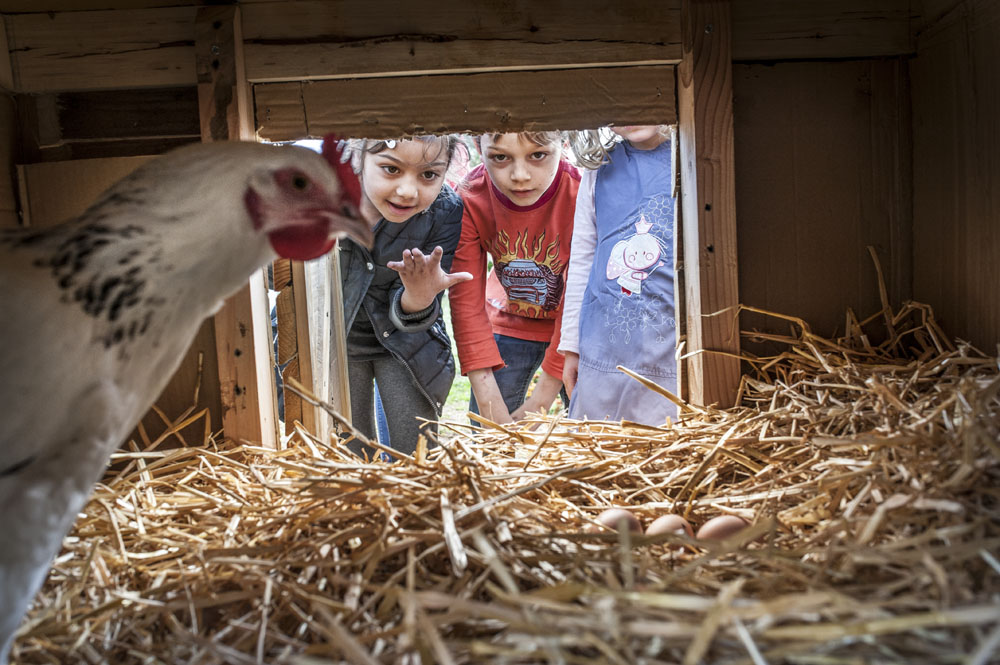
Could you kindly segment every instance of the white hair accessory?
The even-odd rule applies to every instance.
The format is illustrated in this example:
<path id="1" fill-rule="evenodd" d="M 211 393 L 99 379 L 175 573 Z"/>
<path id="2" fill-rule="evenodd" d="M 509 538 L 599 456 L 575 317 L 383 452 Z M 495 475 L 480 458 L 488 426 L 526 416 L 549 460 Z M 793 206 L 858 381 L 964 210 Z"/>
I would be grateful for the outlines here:
<path id="1" fill-rule="evenodd" d="M 385 144 L 388 149 L 394 149 L 396 146 L 396 140 L 390 139 L 385 141 Z"/>

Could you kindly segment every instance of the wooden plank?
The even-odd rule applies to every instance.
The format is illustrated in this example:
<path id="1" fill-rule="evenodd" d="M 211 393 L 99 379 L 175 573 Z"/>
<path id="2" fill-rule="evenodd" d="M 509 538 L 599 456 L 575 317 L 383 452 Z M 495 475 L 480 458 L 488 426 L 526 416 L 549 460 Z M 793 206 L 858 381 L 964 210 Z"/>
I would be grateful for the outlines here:
<path id="1" fill-rule="evenodd" d="M 156 87 L 190 85 L 195 82 L 193 33 L 196 7 L 169 7 L 169 8 L 18 14 L 8 16 L 10 41 L 15 89 L 20 92 Z"/>
<path id="2" fill-rule="evenodd" d="M 517 131 L 528 129 L 580 129 L 609 124 L 670 124 L 676 122 L 674 95 L 674 68 L 670 66 L 634 67 L 435 76 L 422 78 L 332 80 L 292 84 L 255 84 L 254 93 L 258 122 L 258 135 L 269 140 L 292 140 L 334 132 L 344 136 L 394 136 L 417 133 L 479 132 L 492 130 Z"/>
<path id="3" fill-rule="evenodd" d="M 1000 181 L 1000 131 L 997 119 L 1000 115 L 1000 5 L 990 0 L 964 0 L 943 14 L 919 36 L 917 56 L 910 61 L 914 138 L 913 158 L 914 190 L 914 299 L 931 305 L 947 333 L 971 342 L 988 354 L 995 354 L 1000 336 L 1000 300 L 996 297 L 1000 278 Z"/>
<path id="4" fill-rule="evenodd" d="M 910 234 L 908 150 L 910 123 L 906 120 L 905 59 L 860 60 L 738 64 L 734 66 L 736 193 L 738 219 L 739 277 L 740 299 L 745 304 L 805 319 L 820 336 L 832 337 L 845 333 L 845 311 L 850 308 L 863 318 L 881 308 L 875 272 L 866 246 L 877 247 L 893 301 L 898 304 L 905 296 L 910 278 L 908 239 Z M 740 318 L 744 328 L 787 334 L 787 322 L 746 313 Z M 745 348 L 756 353 L 778 350 L 745 343 Z M 868 334 L 877 333 L 879 326 L 871 326 Z"/>
<path id="5" fill-rule="evenodd" d="M 734 175 L 730 2 L 723 0 L 685 0 L 682 6 L 684 58 L 678 69 L 678 95 L 682 180 L 681 199 L 685 269 L 687 318 L 687 353 L 695 353 L 688 360 L 688 397 L 695 404 L 728 407 L 734 405 L 740 378 L 740 361 L 728 354 L 739 354 L 739 337 L 733 314 L 711 315 L 738 304 L 737 248 Z"/>
<path id="6" fill-rule="evenodd" d="M 270 319 L 263 271 L 256 271 L 251 277 L 248 285 L 229 298 L 214 318 L 221 393 L 223 429 L 226 436 L 236 441 L 245 440 L 273 448 L 278 446 L 276 404 L 270 336 Z M 199 102 L 203 141 L 249 139 L 252 135 L 252 124 L 242 63 L 239 8 L 233 6 L 199 8 L 195 27 Z"/>
<path id="7" fill-rule="evenodd" d="M 19 226 L 17 183 L 14 148 L 16 141 L 17 128 L 16 123 L 16 112 L 14 98 L 10 95 L 0 91 L 0 227 Z"/>
<path id="8" fill-rule="evenodd" d="M 586 0 L 572 4 L 532 2 L 528 0 L 438 3 L 432 8 L 423 5 L 400 3 L 387 12 L 384 5 L 363 0 L 348 0 L 337 3 L 314 1 L 250 4 L 243 9 L 248 78 L 253 82 L 350 77 L 362 75 L 392 76 L 465 71 L 494 71 L 608 64 L 673 64 L 680 60 L 679 0 L 651 3 L 641 0 L 624 0 L 614 3 Z"/>
<path id="9" fill-rule="evenodd" d="M 864 219 L 885 219 L 888 231 L 888 246 L 883 248 L 880 257 L 885 275 L 887 289 L 891 304 L 895 307 L 912 298 L 913 261 L 913 188 L 911 94 L 909 83 L 909 60 L 901 57 L 871 61 L 871 125 L 873 210 L 863 212 Z"/>
<path id="10" fill-rule="evenodd" d="M 290 378 L 303 382 L 300 370 L 301 363 L 298 353 L 299 349 L 296 331 L 296 302 L 292 277 L 291 260 L 278 258 L 272 263 L 273 277 L 273 287 L 277 292 L 275 304 L 277 319 L 277 343 L 276 360 L 281 372 L 281 378 L 284 383 Z M 303 421 L 303 403 L 301 397 L 287 389 L 283 394 L 284 406 L 284 422 Z"/>
<path id="11" fill-rule="evenodd" d="M 331 265 L 338 255 L 335 251 L 303 265 L 304 281 L 307 307 L 312 384 L 313 392 L 322 400 L 335 405 L 338 410 L 344 405 L 336 389 L 331 390 L 331 382 L 333 334 L 333 320 L 332 322 L 334 275 Z M 331 431 L 331 419 L 317 408 L 315 429 L 311 430 L 323 441 L 327 441 Z"/>
<path id="12" fill-rule="evenodd" d="M 853 58 L 891 56 L 913 53 L 912 29 L 919 17 L 911 0 L 759 0 L 732 3 L 733 59 L 741 61 L 834 58 Z"/>
<path id="13" fill-rule="evenodd" d="M 338 412 L 348 420 L 352 420 L 349 374 L 347 368 L 348 359 L 346 341 L 347 331 L 344 313 L 340 255 L 340 245 L 338 244 L 335 251 L 330 253 L 330 270 L 329 274 L 331 294 L 332 342 L 331 348 L 330 377 L 330 402 L 335 405 L 339 405 Z"/>
<path id="14" fill-rule="evenodd" d="M 19 147 L 21 162 L 55 161 L 96 157 L 158 154 L 191 142 L 200 141 L 197 88 L 193 85 L 184 87 L 29 94 L 17 95 L 21 139 Z"/>
<path id="15" fill-rule="evenodd" d="M 0 15 L 0 89 L 8 91 L 14 91 L 14 86 L 13 71 L 12 67 L 6 22 L 7 20 L 4 16 Z"/>
<path id="16" fill-rule="evenodd" d="M 307 283 L 304 263 L 300 261 L 291 261 L 292 293 L 294 300 L 295 316 L 293 320 L 296 339 L 297 359 L 299 378 L 303 385 L 314 387 L 312 351 L 311 337 L 314 333 L 310 325 L 309 306 L 308 302 L 310 294 Z M 318 409 L 301 401 L 301 411 L 300 420 L 309 431 L 315 432 L 319 414 Z M 285 396 L 287 406 L 287 391 Z"/>

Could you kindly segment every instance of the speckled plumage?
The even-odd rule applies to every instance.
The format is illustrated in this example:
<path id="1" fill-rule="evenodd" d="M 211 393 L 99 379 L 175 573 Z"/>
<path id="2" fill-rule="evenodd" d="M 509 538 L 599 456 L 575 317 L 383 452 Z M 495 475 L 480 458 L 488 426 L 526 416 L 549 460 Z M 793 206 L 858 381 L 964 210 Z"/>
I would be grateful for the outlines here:
<path id="1" fill-rule="evenodd" d="M 149 162 L 107 192 L 79 218 L 48 230 L 0 230 L 0 315 L 4 320 L 0 351 L 0 531 L 0 662 L 6 663 L 12 636 L 70 526 L 113 452 L 163 388 L 184 355 L 202 320 L 247 280 L 250 274 L 275 256 L 272 246 L 291 247 L 305 259 L 329 249 L 325 237 L 348 234 L 367 245 L 372 234 L 363 222 L 342 216 L 342 188 L 322 157 L 305 149 L 245 143 L 218 143 L 188 147 Z"/>

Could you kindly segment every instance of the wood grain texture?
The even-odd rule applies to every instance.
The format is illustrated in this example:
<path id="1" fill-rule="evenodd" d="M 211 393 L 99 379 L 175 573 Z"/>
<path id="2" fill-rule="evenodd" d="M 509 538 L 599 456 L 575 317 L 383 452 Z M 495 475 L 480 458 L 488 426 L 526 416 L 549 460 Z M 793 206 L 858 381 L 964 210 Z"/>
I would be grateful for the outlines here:
<path id="1" fill-rule="evenodd" d="M 376 137 L 426 133 L 516 131 L 527 129 L 578 129 L 610 124 L 669 124 L 676 121 L 673 66 L 657 66 L 433 76 L 425 78 L 331 80 L 288 84 L 256 84 L 254 91 L 259 136 L 269 140 L 292 140 L 334 132 L 344 136 Z"/>
<path id="2" fill-rule="evenodd" d="M 772 60 L 879 57 L 913 53 L 914 48 L 913 31 L 919 18 L 919 3 L 912 0 L 765 0 L 732 2 L 733 46 L 733 60 Z"/>
<path id="3" fill-rule="evenodd" d="M 987 353 L 995 353 L 1000 339 L 1000 179 L 1000 15 L 1000 5 L 991 1 L 963 0 L 948 7 L 919 35 L 917 55 L 910 63 L 914 136 L 914 298 L 932 305 L 946 332 L 969 341 Z"/>
<path id="4" fill-rule="evenodd" d="M 235 441 L 248 440 L 274 449 L 278 445 L 276 403 L 271 345 L 270 319 L 263 271 L 257 270 L 250 278 L 248 285 L 227 299 L 214 319 L 224 434 Z M 196 23 L 196 65 L 202 141 L 248 139 L 252 134 L 252 116 L 248 104 L 242 62 L 239 10 L 233 6 L 199 8 Z"/>
<path id="5" fill-rule="evenodd" d="M 16 143 L 17 125 L 17 118 L 15 102 L 13 96 L 0 91 L 0 228 L 19 225 L 18 211 L 17 178 L 14 147 Z"/>
<path id="6" fill-rule="evenodd" d="M 677 63 L 681 57 L 680 0 L 651 3 L 641 0 L 531 3 L 526 0 L 493 0 L 473 3 L 451 0 L 431 6 L 402 2 L 387 12 L 384 4 L 353 0 L 297 0 L 287 1 L 241 2 L 248 78 L 257 82 L 435 73 Z M 33 13 L 9 14 L 13 84 L 18 92 L 35 92 L 191 85 L 196 77 L 192 64 L 196 7 L 151 1 L 90 3 L 90 11 L 70 11 L 72 3 L 50 1 L 33 4 Z M 904 54 L 913 52 L 912 32 L 919 18 L 913 7 L 917 0 L 753 0 L 733 4 L 734 54 L 739 59 L 844 58 Z"/>
<path id="7" fill-rule="evenodd" d="M 739 339 L 732 312 L 711 316 L 738 303 L 736 212 L 735 208 L 730 3 L 726 1 L 685 0 L 682 6 L 684 58 L 678 69 L 678 95 L 682 180 L 681 199 L 687 334 L 687 352 L 691 354 L 687 371 L 689 400 L 696 404 L 728 407 L 734 405 L 740 379 L 739 360 L 726 354 L 739 354 Z"/>
<path id="8" fill-rule="evenodd" d="M 7 16 L 15 88 L 19 92 L 137 88 L 151 86 L 189 85 L 195 82 L 194 59 L 194 23 L 197 7 L 171 7 L 169 8 L 18 14 Z"/>
<path id="9" fill-rule="evenodd" d="M 15 90 L 13 72 L 10 54 L 10 50 L 7 33 L 6 18 L 0 14 L 0 90 L 4 90 L 10 92 Z"/>
<path id="10" fill-rule="evenodd" d="M 368 75 L 395 75 L 468 70 L 489 71 L 632 63 L 675 63 L 680 59 L 679 0 L 651 4 L 642 0 L 626 0 L 614 3 L 586 0 L 572 4 L 521 0 L 439 3 L 432 8 L 416 4 L 401 4 L 388 13 L 381 4 L 355 0 L 334 3 L 313 1 L 250 4 L 244 8 L 248 76 L 255 82 Z"/>
<path id="11" fill-rule="evenodd" d="M 312 318 L 309 312 L 309 300 L 315 295 L 310 292 L 306 278 L 305 264 L 300 261 L 291 261 L 292 293 L 294 301 L 295 313 L 293 321 L 296 338 L 297 362 L 300 382 L 304 385 L 310 387 L 316 392 L 313 372 L 312 345 L 312 336 L 323 333 L 314 331 L 311 322 Z M 299 419 L 309 432 L 318 432 L 316 427 L 319 414 L 318 408 L 310 405 L 300 399 L 301 409 Z M 286 414 L 285 422 L 291 422 Z M 285 393 L 287 401 L 288 390 Z"/>
<path id="12" fill-rule="evenodd" d="M 845 312 L 850 307 L 861 319 L 881 309 L 875 269 L 865 247 L 874 245 L 880 258 L 893 304 L 898 306 L 908 293 L 912 272 L 910 265 L 911 203 L 908 105 L 905 59 L 891 59 L 734 65 L 735 147 L 740 299 L 744 304 L 804 319 L 817 334 L 832 338 L 845 332 Z M 745 329 L 788 334 L 787 322 L 746 313 L 741 318 Z M 876 342 L 877 325 L 867 330 Z M 763 349 L 748 345 L 757 354 Z"/>

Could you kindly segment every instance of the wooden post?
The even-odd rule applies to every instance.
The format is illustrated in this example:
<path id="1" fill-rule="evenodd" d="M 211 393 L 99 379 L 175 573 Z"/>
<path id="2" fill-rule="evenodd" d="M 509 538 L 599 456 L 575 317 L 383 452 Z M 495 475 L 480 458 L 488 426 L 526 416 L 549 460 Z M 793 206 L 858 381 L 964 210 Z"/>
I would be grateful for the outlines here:
<path id="1" fill-rule="evenodd" d="M 738 304 L 738 265 L 737 261 L 733 137 L 730 3 L 726 0 L 683 0 L 681 9 L 683 58 L 678 68 L 677 90 L 681 159 L 681 201 L 687 333 L 687 353 L 693 353 L 687 361 L 688 397 L 694 404 L 727 407 L 734 405 L 740 380 L 740 361 L 732 354 L 739 354 L 739 330 L 732 312 L 708 316 Z"/>
<path id="2" fill-rule="evenodd" d="M 270 321 L 263 271 L 256 271 L 251 277 L 248 285 L 228 299 L 214 318 L 220 381 L 224 435 L 236 441 L 245 440 L 273 448 L 277 447 L 277 418 L 270 335 Z M 242 42 L 239 7 L 231 5 L 198 8 L 195 27 L 196 63 L 200 115 L 203 141 L 252 140 L 252 118 L 243 66 Z"/>
<path id="3" fill-rule="evenodd" d="M 303 262 L 279 258 L 273 262 L 274 278 L 274 287 L 278 292 L 276 304 L 278 325 L 277 344 L 277 363 L 285 366 L 281 373 L 282 379 L 293 378 L 319 394 L 314 382 L 310 335 L 305 268 Z M 287 424 L 297 420 L 311 432 L 316 433 L 316 408 L 306 403 L 295 393 L 284 390 L 284 419 Z"/>

